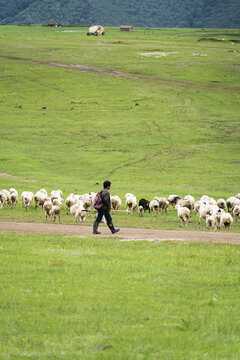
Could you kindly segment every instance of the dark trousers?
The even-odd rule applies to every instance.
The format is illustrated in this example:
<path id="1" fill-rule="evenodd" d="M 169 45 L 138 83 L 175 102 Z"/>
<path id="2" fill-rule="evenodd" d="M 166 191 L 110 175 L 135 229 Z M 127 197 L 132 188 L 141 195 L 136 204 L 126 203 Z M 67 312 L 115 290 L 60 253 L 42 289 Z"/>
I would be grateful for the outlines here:
<path id="1" fill-rule="evenodd" d="M 111 224 L 112 226 L 112 218 L 109 211 L 107 210 L 99 209 L 98 212 L 97 219 L 96 217 L 96 222 L 100 223 L 102 219 L 103 215 L 104 216 L 106 220 L 108 225 L 110 225 Z"/>

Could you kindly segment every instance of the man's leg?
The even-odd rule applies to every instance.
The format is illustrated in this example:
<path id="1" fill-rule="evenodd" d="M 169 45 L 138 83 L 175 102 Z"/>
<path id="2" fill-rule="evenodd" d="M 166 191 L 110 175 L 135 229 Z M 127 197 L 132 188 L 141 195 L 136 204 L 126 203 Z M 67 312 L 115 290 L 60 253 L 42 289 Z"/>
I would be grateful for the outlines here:
<path id="1" fill-rule="evenodd" d="M 98 228 L 98 226 L 102 219 L 103 215 L 99 210 L 98 213 L 98 214 L 96 219 L 93 225 L 93 234 L 100 234 L 102 233 L 97 230 Z"/>
<path id="2" fill-rule="evenodd" d="M 110 230 L 113 234 L 119 231 L 121 229 L 115 229 L 112 221 L 112 218 L 109 212 L 107 210 L 104 214 L 105 217 L 107 221 L 107 224 Z"/>

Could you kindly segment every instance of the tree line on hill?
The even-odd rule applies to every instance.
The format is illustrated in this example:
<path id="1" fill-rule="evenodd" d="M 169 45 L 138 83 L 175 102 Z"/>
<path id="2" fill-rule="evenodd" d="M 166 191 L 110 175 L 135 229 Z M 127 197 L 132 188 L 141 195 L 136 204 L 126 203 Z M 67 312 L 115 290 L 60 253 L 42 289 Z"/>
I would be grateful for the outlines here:
<path id="1" fill-rule="evenodd" d="M 69 24 L 88 25 L 96 23 L 100 23 L 107 26 L 132 25 L 138 27 L 155 27 L 214 28 L 240 28 L 240 11 L 239 0 L 143 0 L 137 0 L 116 2 L 115 0 L 44 0 L 0 0 L 0 24 L 7 25 L 42 24 L 52 22 L 64 24 Z"/>

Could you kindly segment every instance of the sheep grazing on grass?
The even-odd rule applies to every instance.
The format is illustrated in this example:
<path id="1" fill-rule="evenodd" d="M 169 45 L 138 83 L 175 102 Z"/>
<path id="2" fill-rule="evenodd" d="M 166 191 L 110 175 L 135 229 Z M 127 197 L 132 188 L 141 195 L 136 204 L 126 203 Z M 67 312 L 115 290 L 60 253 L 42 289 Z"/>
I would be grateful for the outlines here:
<path id="1" fill-rule="evenodd" d="M 199 210 L 202 203 L 201 201 L 196 201 L 194 205 L 194 208 L 195 214 L 199 213 Z"/>
<path id="2" fill-rule="evenodd" d="M 214 229 L 212 228 L 216 229 L 216 221 L 214 216 L 212 215 L 207 215 L 206 218 L 206 228 L 210 229 Z"/>
<path id="3" fill-rule="evenodd" d="M 206 195 L 203 195 L 200 200 L 202 202 L 206 204 L 212 205 L 216 205 L 217 203 L 215 199 Z"/>
<path id="4" fill-rule="evenodd" d="M 115 195 L 111 196 L 110 195 L 111 206 L 112 210 L 115 210 L 117 212 L 119 209 L 121 205 L 121 200 L 119 196 Z"/>
<path id="5" fill-rule="evenodd" d="M 78 221 L 82 223 L 85 222 L 87 214 L 86 210 L 81 206 L 79 206 L 75 213 L 75 219 L 76 223 Z"/>
<path id="6" fill-rule="evenodd" d="M 70 209 L 70 213 L 75 217 L 74 222 L 77 222 L 79 220 L 80 222 L 84 222 L 86 218 L 87 213 L 84 207 L 84 203 L 79 201 L 78 199 L 78 203 L 73 205 Z"/>
<path id="7" fill-rule="evenodd" d="M 240 205 L 240 199 L 237 198 L 237 197 L 231 196 L 233 197 L 229 197 L 226 202 L 226 203 L 228 210 L 228 211 L 231 215 L 233 211 L 233 209 L 236 205 Z"/>
<path id="8" fill-rule="evenodd" d="M 180 196 L 178 195 L 177 195 L 173 194 L 175 195 L 169 195 L 168 199 L 166 199 L 170 202 L 168 203 L 173 206 L 174 208 L 175 206 L 176 205 L 178 200 L 180 200 Z"/>
<path id="9" fill-rule="evenodd" d="M 179 199 L 178 201 L 177 199 L 177 204 L 178 204 L 182 207 L 186 207 L 191 211 L 195 210 L 194 209 L 194 203 L 190 200 Z"/>
<path id="10" fill-rule="evenodd" d="M 239 199 L 240 199 L 240 193 L 239 193 L 234 196 Z"/>
<path id="11" fill-rule="evenodd" d="M 159 204 L 157 200 L 152 200 L 149 205 L 149 207 L 151 215 L 155 214 L 155 216 L 158 214 L 159 210 Z"/>
<path id="12" fill-rule="evenodd" d="M 50 196 L 52 203 L 54 199 L 59 199 L 63 200 L 63 194 L 61 190 L 53 190 L 52 189 L 51 194 Z"/>
<path id="13" fill-rule="evenodd" d="M 70 207 L 70 210 L 71 216 L 72 214 L 75 219 L 74 222 L 77 222 L 78 218 L 78 216 L 76 216 L 77 212 L 81 210 L 84 210 L 85 212 L 86 214 L 86 212 L 83 206 L 83 202 L 81 202 L 81 204 L 79 199 L 79 203 L 75 204 Z"/>
<path id="14" fill-rule="evenodd" d="M 235 216 L 236 223 L 237 221 L 238 223 L 238 219 L 240 218 L 240 205 L 236 205 L 233 209 L 233 216 Z"/>
<path id="15" fill-rule="evenodd" d="M 62 200 L 59 198 L 55 198 L 52 200 L 52 204 L 56 206 L 59 206 L 61 209 L 62 205 Z"/>
<path id="16" fill-rule="evenodd" d="M 48 200 L 46 201 L 45 201 L 43 205 L 43 209 L 45 214 L 46 221 L 47 223 L 48 217 L 51 221 L 52 217 L 53 205 L 51 201 L 52 200 Z"/>
<path id="17" fill-rule="evenodd" d="M 152 199 L 158 201 L 159 208 L 159 212 L 161 212 L 161 210 L 163 214 L 166 214 L 169 208 L 169 201 L 164 197 L 154 197 L 154 199 Z"/>
<path id="18" fill-rule="evenodd" d="M 40 189 L 42 190 L 37 191 L 34 196 L 35 205 L 35 209 L 37 209 L 40 205 L 43 209 L 44 202 L 48 199 L 48 195 L 45 189 Z"/>
<path id="19" fill-rule="evenodd" d="M 7 202 L 8 197 L 7 196 L 5 193 L 5 192 L 0 191 L 0 209 L 4 207 Z"/>
<path id="20" fill-rule="evenodd" d="M 57 216 L 60 224 L 61 221 L 60 220 L 60 212 L 61 210 L 59 206 L 57 205 L 53 205 L 50 213 L 50 216 L 53 222 L 55 223 L 56 219 Z"/>
<path id="21" fill-rule="evenodd" d="M 86 213 L 87 216 L 87 213 L 91 211 L 92 202 L 92 198 L 90 194 L 85 194 L 80 197 L 82 197 L 83 207 Z"/>
<path id="22" fill-rule="evenodd" d="M 207 206 L 205 203 L 201 203 L 200 207 L 198 213 L 199 211 L 199 220 L 198 227 L 200 227 L 202 218 L 206 220 L 206 218 L 208 215 L 212 215 L 212 209 L 211 205 L 207 204 Z"/>
<path id="23" fill-rule="evenodd" d="M 143 217 L 144 209 L 142 205 L 141 204 L 138 208 L 138 211 L 139 217 Z"/>
<path id="24" fill-rule="evenodd" d="M 16 189 L 12 188 L 8 191 L 10 192 L 11 204 L 11 206 L 10 204 L 11 208 L 15 208 L 18 201 L 18 193 Z"/>
<path id="25" fill-rule="evenodd" d="M 184 223 L 185 223 L 187 227 L 191 216 L 191 213 L 189 209 L 185 207 L 181 207 L 178 203 L 175 207 L 175 210 L 177 210 L 178 216 L 180 220 L 180 225 L 182 228 L 183 224 Z"/>
<path id="26" fill-rule="evenodd" d="M 143 207 L 144 213 L 147 209 L 148 210 L 150 214 L 150 210 L 149 207 L 150 201 L 143 198 L 139 200 L 139 204 L 138 205 Z"/>
<path id="27" fill-rule="evenodd" d="M 136 210 L 137 206 L 137 201 L 136 196 L 130 193 L 128 193 L 125 195 L 126 207 L 127 209 L 126 210 L 128 214 L 132 213 Z"/>
<path id="28" fill-rule="evenodd" d="M 28 211 L 30 206 L 31 206 L 34 196 L 35 195 L 31 192 L 28 192 L 26 191 L 21 194 L 21 198 L 23 206 L 24 207 L 26 211 Z"/>
<path id="29" fill-rule="evenodd" d="M 221 225 L 220 226 L 221 217 L 224 212 L 224 210 L 220 208 L 216 209 L 217 208 L 213 209 L 212 214 L 213 218 L 214 216 L 215 223 L 215 227 L 216 229 L 220 229 Z"/>
<path id="30" fill-rule="evenodd" d="M 190 195 L 186 195 L 184 198 L 184 200 L 188 200 L 192 202 L 194 206 L 195 201 L 195 198 L 194 197 Z"/>
<path id="31" fill-rule="evenodd" d="M 226 212 L 222 213 L 220 223 L 221 226 L 225 228 L 224 229 L 229 231 L 231 224 L 232 226 L 233 220 L 233 219 L 230 213 L 224 213 Z"/>
<path id="32" fill-rule="evenodd" d="M 12 204 L 11 199 L 11 195 L 10 191 L 6 190 L 7 189 L 2 189 L 0 192 L 1 194 L 5 194 L 4 198 L 3 196 L 4 200 L 6 197 L 6 200 L 3 205 L 4 207 L 7 203 L 11 208 Z"/>
<path id="33" fill-rule="evenodd" d="M 186 207 L 190 208 L 191 212 L 194 211 L 195 199 L 194 197 L 190 195 L 186 195 L 183 200 L 186 201 L 187 201 L 188 206 L 186 206 Z"/>
<path id="34" fill-rule="evenodd" d="M 67 209 L 67 215 L 69 214 L 70 210 L 70 208 L 74 205 L 76 201 L 74 195 L 75 194 L 71 194 L 66 198 L 65 202 Z"/>
<path id="35" fill-rule="evenodd" d="M 223 198 L 219 198 L 217 201 L 217 206 L 222 209 L 225 210 L 226 206 L 226 202 Z"/>

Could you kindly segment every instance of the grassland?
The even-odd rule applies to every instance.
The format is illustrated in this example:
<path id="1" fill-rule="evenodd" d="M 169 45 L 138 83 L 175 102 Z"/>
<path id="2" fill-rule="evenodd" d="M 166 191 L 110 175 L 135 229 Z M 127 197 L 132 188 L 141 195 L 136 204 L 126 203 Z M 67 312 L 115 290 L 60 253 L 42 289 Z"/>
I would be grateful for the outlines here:
<path id="1" fill-rule="evenodd" d="M 60 236 L 20 235 L 2 234 L 0 247 L 1 257 L 1 290 L 0 305 L 1 340 L 0 345 L 1 359 L 120 359 L 215 359 L 238 359 L 240 350 L 239 339 L 239 323 L 237 315 L 240 309 L 239 294 L 239 246 L 228 245 L 159 243 L 121 243 L 111 239 L 80 239 Z"/>
<path id="2" fill-rule="evenodd" d="M 229 39 L 240 39 L 236 30 L 197 31 L 193 32 L 183 29 L 155 29 L 151 32 L 139 28 L 132 33 L 121 33 L 115 28 L 106 29 L 106 37 L 87 37 L 85 29 L 54 29 L 39 27 L 16 27 L 5 26 L 0 28 L 1 64 L 1 136 L 0 149 L 1 172 L 13 175 L 18 178 L 1 178 L 1 188 L 17 187 L 18 191 L 61 188 L 66 195 L 72 192 L 82 193 L 97 190 L 104 179 L 109 178 L 113 184 L 112 191 L 122 196 L 127 192 L 133 192 L 139 197 L 166 196 L 173 192 L 182 195 L 189 193 L 197 197 L 205 193 L 218 197 L 227 197 L 239 192 L 239 175 L 240 171 L 239 154 L 239 43 L 232 43 Z M 124 78 L 91 71 L 86 72 L 50 66 L 46 63 L 60 63 L 70 65 L 82 64 L 109 70 L 116 70 L 130 74 Z M 168 56 L 143 56 L 139 54 L 158 51 L 168 53 Z M 226 39 L 221 41 L 197 41 L 203 38 Z M 193 56 L 194 51 L 200 55 Z"/>
<path id="3" fill-rule="evenodd" d="M 85 28 L 57 29 L 38 27 L 24 27 L 0 26 L 0 127 L 1 131 L 0 154 L 0 188 L 35 191 L 41 188 L 62 190 L 65 197 L 72 192 L 83 193 L 98 190 L 105 179 L 112 180 L 112 194 L 117 194 L 123 199 L 127 191 L 139 197 L 167 196 L 172 193 L 191 194 L 197 198 L 204 194 L 226 198 L 239 192 L 240 161 L 239 98 L 239 30 L 165 29 L 134 29 L 134 33 L 121 33 L 115 28 L 107 28 L 105 37 L 87 37 Z M 73 238 L 60 236 L 18 235 L 0 233 L 0 292 L 0 359 L 122 359 L 186 359 L 237 360 L 239 356 L 239 247 L 231 245 L 176 243 L 122 243 L 112 239 Z M 113 216 L 115 225 L 176 229 L 180 223 L 172 208 L 167 216 L 151 217 L 147 215 L 141 219 L 122 213 Z M 41 209 L 25 212 L 19 202 L 16 209 L 5 208 L 0 211 L 0 220 L 25 221 L 45 221 Z M 63 207 L 62 222 L 71 224 L 73 219 L 67 216 Z M 190 229 L 197 229 L 197 216 L 193 214 Z M 81 71 L 71 66 L 88 66 L 89 70 Z M 239 231 L 239 224 L 234 223 L 232 231 Z M 159 51 L 162 55 L 142 55 Z M 85 223 L 90 224 L 94 219 L 90 216 Z"/>

